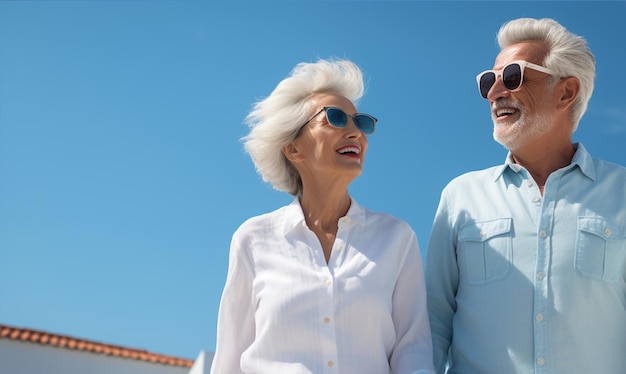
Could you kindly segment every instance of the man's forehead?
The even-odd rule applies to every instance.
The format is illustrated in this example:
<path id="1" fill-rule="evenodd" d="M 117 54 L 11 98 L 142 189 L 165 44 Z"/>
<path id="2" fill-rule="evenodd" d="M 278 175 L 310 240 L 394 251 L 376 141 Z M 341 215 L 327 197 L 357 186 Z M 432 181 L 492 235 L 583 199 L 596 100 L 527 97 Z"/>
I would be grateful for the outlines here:
<path id="1" fill-rule="evenodd" d="M 501 69 L 509 63 L 518 60 L 523 60 L 540 65 L 541 65 L 547 52 L 547 46 L 542 41 L 526 41 L 511 45 L 505 48 L 503 48 L 496 58 L 494 64 L 494 70 L 498 70 Z"/>

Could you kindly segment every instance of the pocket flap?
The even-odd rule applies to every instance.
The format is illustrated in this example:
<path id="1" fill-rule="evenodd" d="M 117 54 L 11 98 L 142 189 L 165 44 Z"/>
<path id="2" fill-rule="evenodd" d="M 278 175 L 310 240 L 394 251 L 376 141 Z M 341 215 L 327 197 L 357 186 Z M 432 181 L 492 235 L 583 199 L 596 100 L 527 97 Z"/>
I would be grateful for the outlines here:
<path id="1" fill-rule="evenodd" d="M 511 231 L 511 226 L 512 218 L 502 218 L 489 221 L 475 222 L 462 227 L 459 233 L 459 241 L 477 241 L 481 242 L 493 237 L 507 233 Z"/>
<path id="2" fill-rule="evenodd" d="M 606 240 L 619 240 L 626 239 L 626 230 L 622 227 L 620 227 L 601 217 L 578 217 L 578 230 L 586 232 L 595 235 Z"/>

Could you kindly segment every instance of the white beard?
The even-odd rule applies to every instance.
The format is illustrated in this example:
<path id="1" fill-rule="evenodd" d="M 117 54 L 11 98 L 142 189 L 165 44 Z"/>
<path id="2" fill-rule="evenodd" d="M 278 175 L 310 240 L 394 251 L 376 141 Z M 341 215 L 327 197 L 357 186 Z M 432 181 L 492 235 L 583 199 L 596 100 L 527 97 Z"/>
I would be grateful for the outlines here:
<path id="1" fill-rule="evenodd" d="M 512 151 L 516 150 L 527 144 L 534 139 L 545 134 L 550 130 L 552 123 L 552 117 L 544 114 L 536 113 L 530 116 L 526 115 L 521 106 L 516 103 L 507 103 L 505 106 L 517 108 L 520 112 L 520 116 L 515 122 L 506 124 L 496 123 L 495 118 L 492 118 L 494 125 L 493 136 L 496 141 L 508 149 Z"/>

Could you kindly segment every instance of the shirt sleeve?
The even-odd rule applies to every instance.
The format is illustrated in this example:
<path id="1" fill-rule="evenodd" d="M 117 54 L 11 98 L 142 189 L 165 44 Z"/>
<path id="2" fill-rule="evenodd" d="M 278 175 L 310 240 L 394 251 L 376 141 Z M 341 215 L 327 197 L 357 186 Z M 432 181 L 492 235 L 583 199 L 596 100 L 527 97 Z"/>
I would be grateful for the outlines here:
<path id="1" fill-rule="evenodd" d="M 449 208 L 446 190 L 444 189 L 435 217 L 428 245 L 426 259 L 426 283 L 428 299 L 428 308 L 433 344 L 433 356 L 436 372 L 441 373 L 445 372 L 448 360 L 448 352 L 452 338 L 452 322 L 456 309 L 456 294 L 458 287 L 458 266 L 456 258 L 456 245 L 452 213 Z"/>
<path id="2" fill-rule="evenodd" d="M 227 279 L 224 287 L 219 309 L 217 328 L 216 350 L 211 367 L 211 374 L 229 374 L 242 373 L 240 361 L 242 354 L 254 342 L 255 332 L 254 311 L 252 289 L 253 270 L 250 259 L 244 245 L 239 241 L 239 237 L 236 232 L 231 242 Z"/>
<path id="3" fill-rule="evenodd" d="M 411 235 L 408 241 L 406 255 L 400 269 L 392 298 L 393 305 L 392 316 L 396 332 L 396 343 L 390 359 L 391 373 L 396 374 L 433 373 L 432 348 L 432 343 L 427 312 L 425 283 L 420 251 L 415 233 L 411 230 Z"/>

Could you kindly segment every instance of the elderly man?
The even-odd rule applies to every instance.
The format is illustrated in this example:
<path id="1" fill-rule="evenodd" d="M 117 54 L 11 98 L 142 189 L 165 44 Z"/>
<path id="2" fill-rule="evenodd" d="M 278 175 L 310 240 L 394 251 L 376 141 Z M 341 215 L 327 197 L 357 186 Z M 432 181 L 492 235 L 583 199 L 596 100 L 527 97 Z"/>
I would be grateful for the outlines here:
<path id="1" fill-rule="evenodd" d="M 571 33 L 553 19 L 518 19 L 504 24 L 497 35 L 501 50 L 492 69 L 477 75 L 480 95 L 489 102 L 494 126 L 493 135 L 509 152 L 503 165 L 465 174 L 451 181 L 443 191 L 432 229 L 426 261 L 428 305 L 437 371 L 451 373 L 626 373 L 626 168 L 591 157 L 581 143 L 572 144 L 572 135 L 586 109 L 594 84 L 595 60 L 584 39 Z"/>

